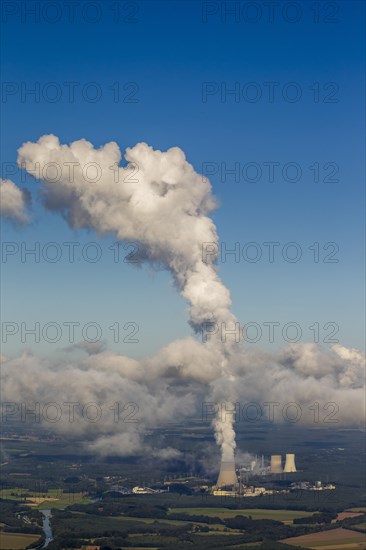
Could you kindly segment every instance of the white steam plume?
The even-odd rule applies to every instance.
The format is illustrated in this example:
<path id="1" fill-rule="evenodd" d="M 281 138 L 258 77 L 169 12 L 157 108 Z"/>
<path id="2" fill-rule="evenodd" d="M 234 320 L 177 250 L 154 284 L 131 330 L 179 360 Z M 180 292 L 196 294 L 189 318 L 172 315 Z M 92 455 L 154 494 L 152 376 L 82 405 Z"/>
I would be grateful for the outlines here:
<path id="1" fill-rule="evenodd" d="M 210 183 L 196 172 L 186 160 L 183 151 L 176 147 L 164 152 L 154 150 L 144 142 L 126 150 L 125 158 L 128 163 L 127 167 L 120 167 L 121 153 L 117 143 L 111 142 L 96 150 L 90 142 L 83 139 L 63 146 L 55 135 L 44 135 L 36 143 L 28 142 L 19 148 L 18 163 L 30 173 L 43 179 L 43 195 L 45 207 L 61 213 L 73 228 L 91 228 L 100 233 L 113 233 L 121 240 L 135 240 L 141 245 L 141 260 L 157 263 L 170 270 L 183 296 L 189 303 L 190 323 L 196 331 L 206 322 L 218 322 L 233 326 L 236 320 L 230 311 L 231 301 L 229 292 L 218 276 L 214 266 L 215 254 L 210 254 L 203 262 L 202 251 L 203 243 L 217 244 L 216 228 L 207 214 L 213 210 L 215 206 Z M 217 441 L 224 453 L 233 452 L 235 445 L 235 434 L 233 428 L 233 419 L 227 417 L 226 421 L 218 420 L 214 423 Z M 229 374 L 229 356 L 232 343 L 224 344 L 214 335 L 209 343 L 221 357 L 222 376 L 227 378 Z M 236 399 L 232 394 L 221 394 L 221 399 Z"/>
<path id="2" fill-rule="evenodd" d="M 43 176 L 43 195 L 45 207 L 60 212 L 74 228 L 91 228 L 100 233 L 113 233 L 121 240 L 134 240 L 142 245 L 141 255 L 143 259 L 163 265 L 171 270 L 184 297 L 190 303 L 190 318 L 193 326 L 199 327 L 206 321 L 218 319 L 228 322 L 232 321 L 230 293 L 220 280 L 213 266 L 213 255 L 209 256 L 205 263 L 202 259 L 202 242 L 217 243 L 216 229 L 212 221 L 207 215 L 215 206 L 210 183 L 196 172 L 186 160 L 183 151 L 176 146 L 163 153 L 142 142 L 126 150 L 127 167 L 119 167 L 121 153 L 116 143 L 111 142 L 98 149 L 84 139 L 62 146 L 55 135 L 44 135 L 36 143 L 26 142 L 18 151 L 18 164 L 34 175 Z"/>

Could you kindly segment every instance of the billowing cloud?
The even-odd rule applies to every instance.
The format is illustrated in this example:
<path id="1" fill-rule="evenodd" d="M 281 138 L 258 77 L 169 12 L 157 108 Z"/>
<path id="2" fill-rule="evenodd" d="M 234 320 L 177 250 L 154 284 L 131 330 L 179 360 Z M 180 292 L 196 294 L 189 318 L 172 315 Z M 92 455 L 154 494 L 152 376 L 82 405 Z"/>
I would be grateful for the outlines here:
<path id="1" fill-rule="evenodd" d="M 81 341 L 66 347 L 62 349 L 67 352 L 80 351 L 85 351 L 89 355 L 98 354 L 105 350 L 106 346 L 106 341 L 97 341 L 93 342 L 89 341 Z"/>
<path id="2" fill-rule="evenodd" d="M 8 179 L 0 179 L 0 207 L 1 217 L 8 218 L 18 223 L 24 223 L 30 220 L 27 213 L 27 209 L 30 198 L 28 190 L 18 188 L 15 183 Z"/>
<path id="3" fill-rule="evenodd" d="M 215 258 L 213 254 L 202 260 L 202 243 L 217 243 L 216 229 L 208 214 L 216 207 L 209 181 L 202 178 L 187 161 L 182 150 L 174 147 L 165 152 L 154 150 L 144 142 L 126 150 L 127 167 L 120 167 L 121 153 L 116 143 L 110 142 L 96 150 L 90 142 L 83 139 L 63 146 L 55 135 L 44 135 L 36 143 L 26 142 L 18 151 L 18 163 L 30 173 L 42 179 L 42 194 L 46 208 L 60 212 L 73 228 L 91 228 L 100 233 L 114 233 L 118 239 L 139 242 L 143 251 L 142 258 L 167 268 L 171 271 L 184 297 L 190 303 L 190 318 L 193 326 L 200 327 L 203 322 L 218 319 L 229 322 L 234 319 L 229 310 L 231 305 L 230 293 L 220 280 L 213 265 Z"/>

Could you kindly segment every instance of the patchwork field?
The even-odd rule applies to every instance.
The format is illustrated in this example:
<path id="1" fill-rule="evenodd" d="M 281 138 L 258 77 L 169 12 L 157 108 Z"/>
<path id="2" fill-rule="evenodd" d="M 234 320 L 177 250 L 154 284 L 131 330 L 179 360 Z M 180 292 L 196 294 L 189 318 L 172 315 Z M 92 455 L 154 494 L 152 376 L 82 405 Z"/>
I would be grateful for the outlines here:
<path id="1" fill-rule="evenodd" d="M 0 550 L 17 550 L 26 548 L 29 545 L 39 540 L 39 535 L 28 534 L 14 533 L 4 533 L 0 532 Z"/>
<path id="2" fill-rule="evenodd" d="M 211 517 L 218 517 L 221 519 L 225 519 L 234 517 L 238 515 L 250 516 L 254 519 L 273 519 L 287 524 L 291 524 L 295 518 L 311 516 L 314 512 L 285 510 L 261 509 L 239 509 L 235 510 L 224 508 L 171 508 L 168 512 L 172 514 L 179 513 L 183 513 L 191 515 L 205 515 Z"/>
<path id="3" fill-rule="evenodd" d="M 320 532 L 302 536 L 289 538 L 282 541 L 287 544 L 311 549 L 334 550 L 365 550 L 366 546 L 366 537 L 364 534 L 341 528 Z"/>
<path id="4" fill-rule="evenodd" d="M 1 490 L 0 495 L 1 498 L 21 501 L 28 506 L 39 509 L 40 510 L 53 508 L 62 509 L 73 504 L 80 504 L 78 503 L 88 504 L 91 500 L 81 493 L 64 493 L 57 489 L 50 489 L 47 493 L 28 490 L 26 489 L 14 488 L 12 489 L 5 489 Z"/>

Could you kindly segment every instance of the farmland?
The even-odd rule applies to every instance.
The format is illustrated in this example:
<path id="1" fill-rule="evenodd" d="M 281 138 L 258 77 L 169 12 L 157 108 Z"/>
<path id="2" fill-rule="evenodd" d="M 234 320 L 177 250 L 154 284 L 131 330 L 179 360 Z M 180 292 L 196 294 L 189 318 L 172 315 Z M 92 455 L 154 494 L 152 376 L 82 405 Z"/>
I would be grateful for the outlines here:
<path id="1" fill-rule="evenodd" d="M 332 530 L 324 531 L 286 539 L 283 542 L 291 545 L 314 549 L 320 548 L 323 550 L 340 550 L 344 549 L 351 550 L 364 550 L 366 545 L 366 537 L 364 534 L 349 530 L 347 529 L 340 528 Z"/>
<path id="2" fill-rule="evenodd" d="M 0 532 L 0 550 L 18 550 L 26 548 L 29 545 L 39 540 L 40 537 L 36 535 L 19 533 L 4 533 Z"/>
<path id="3" fill-rule="evenodd" d="M 351 457 L 361 455 L 359 431 L 301 429 L 297 431 L 269 426 L 238 426 L 238 445 L 254 453 L 277 453 L 282 448 L 292 448 L 296 453 L 299 472 L 276 480 L 269 477 L 253 480 L 253 484 L 277 489 L 276 494 L 253 498 L 235 497 L 215 497 L 206 489 L 216 481 L 218 457 L 210 429 L 198 421 L 188 426 L 167 426 L 148 435 L 152 444 L 159 440 L 163 446 L 181 449 L 183 459 L 173 461 L 153 460 L 150 456 L 96 457 L 86 453 L 83 446 L 59 439 L 49 439 L 47 435 L 20 440 L 9 437 L 2 442 L 7 461 L 3 463 L 1 496 L 7 513 L 1 526 L 3 537 L 12 536 L 11 548 L 18 550 L 16 539 L 26 534 L 38 538 L 43 523 L 39 510 L 51 509 L 52 540 L 48 550 L 81 545 L 89 542 L 117 549 L 128 545 L 173 550 L 235 547 L 239 548 L 283 549 L 283 541 L 292 539 L 306 547 L 301 537 L 323 531 L 330 537 L 341 526 L 348 528 L 342 542 L 360 550 L 359 542 L 365 534 L 361 532 L 365 519 L 356 515 L 363 511 L 365 491 L 362 460 L 354 461 L 352 470 L 348 467 Z M 288 491 L 291 481 L 303 480 L 335 482 L 335 491 Z M 312 515 L 330 511 L 342 524 L 319 525 Z M 164 490 L 153 494 L 132 494 L 131 489 L 136 485 Z M 316 548 L 324 548 L 322 539 L 315 539 Z M 332 539 L 326 539 L 327 546 L 333 543 Z"/>
<path id="4" fill-rule="evenodd" d="M 79 492 L 71 493 L 66 493 L 57 489 L 50 489 L 46 492 L 39 492 L 17 487 L 10 489 L 2 489 L 0 493 L 0 498 L 19 501 L 28 506 L 41 510 L 53 508 L 62 509 L 73 504 L 80 503 L 86 504 L 90 502 L 90 499 Z"/>
<path id="5" fill-rule="evenodd" d="M 293 519 L 302 517 L 311 516 L 312 512 L 301 511 L 262 509 L 238 509 L 232 510 L 225 508 L 171 508 L 168 513 L 184 513 L 190 515 L 204 515 L 210 517 L 218 517 L 222 519 L 232 518 L 238 515 L 250 516 L 254 519 L 270 519 L 283 522 L 284 523 L 292 523 Z"/>

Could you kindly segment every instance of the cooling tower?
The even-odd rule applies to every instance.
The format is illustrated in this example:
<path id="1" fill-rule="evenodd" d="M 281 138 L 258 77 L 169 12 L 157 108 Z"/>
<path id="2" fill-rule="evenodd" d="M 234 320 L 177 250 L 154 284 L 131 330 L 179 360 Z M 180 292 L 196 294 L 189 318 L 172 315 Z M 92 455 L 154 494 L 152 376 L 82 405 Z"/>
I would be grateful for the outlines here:
<path id="1" fill-rule="evenodd" d="M 271 455 L 270 469 L 270 473 L 276 474 L 281 473 L 283 472 L 282 465 L 282 459 L 281 455 Z"/>
<path id="2" fill-rule="evenodd" d="M 296 472 L 295 458 L 295 454 L 293 454 L 289 453 L 291 454 L 286 454 L 286 459 L 284 468 L 284 472 Z"/>
<path id="3" fill-rule="evenodd" d="M 216 486 L 218 487 L 233 486 L 237 484 L 238 480 L 236 474 L 234 461 L 222 461 L 220 466 L 220 470 L 219 475 Z"/>

